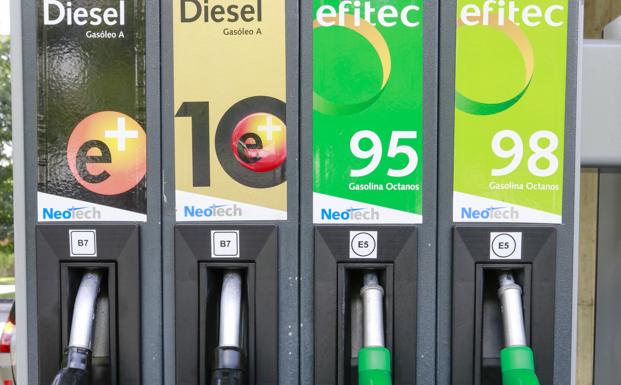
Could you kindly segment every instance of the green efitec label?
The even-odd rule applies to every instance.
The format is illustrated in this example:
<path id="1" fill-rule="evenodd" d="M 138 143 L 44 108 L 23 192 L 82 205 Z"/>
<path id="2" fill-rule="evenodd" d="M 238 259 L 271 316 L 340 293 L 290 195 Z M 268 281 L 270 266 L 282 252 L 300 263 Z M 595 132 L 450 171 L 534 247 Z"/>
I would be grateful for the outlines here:
<path id="1" fill-rule="evenodd" d="M 455 119 L 453 218 L 454 222 L 557 223 L 562 223 L 563 171 L 565 118 L 568 0 L 507 1 L 459 0 L 457 9 Z"/>
<path id="2" fill-rule="evenodd" d="M 315 223 L 422 223 L 423 63 L 423 0 L 376 0 L 364 1 L 314 0 L 313 113 L 313 210 Z"/>

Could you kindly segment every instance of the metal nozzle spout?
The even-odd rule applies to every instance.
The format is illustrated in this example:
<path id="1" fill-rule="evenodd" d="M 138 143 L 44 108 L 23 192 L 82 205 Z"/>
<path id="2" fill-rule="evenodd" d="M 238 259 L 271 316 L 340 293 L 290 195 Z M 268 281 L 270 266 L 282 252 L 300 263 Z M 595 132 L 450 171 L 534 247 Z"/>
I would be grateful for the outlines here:
<path id="1" fill-rule="evenodd" d="M 364 317 L 363 328 L 364 347 L 358 352 L 358 380 L 360 385 L 392 385 L 390 351 L 384 347 L 385 343 L 384 338 L 383 305 L 384 289 L 380 286 L 377 273 L 373 271 L 369 271 L 364 274 L 363 281 L 363 286 L 361 290 Z"/>
<path id="2" fill-rule="evenodd" d="M 247 380 L 246 369 L 247 364 L 245 356 L 240 344 L 241 324 L 242 276 L 240 272 L 235 270 L 226 271 L 223 278 L 220 305 L 219 345 L 214 352 L 214 363 L 212 369 L 210 385 L 247 385 Z"/>
<path id="3" fill-rule="evenodd" d="M 71 325 L 71 329 L 67 351 L 67 366 L 61 369 L 54 379 L 52 385 L 66 385 L 87 384 L 91 384 L 91 371 L 93 331 L 96 315 L 96 306 L 102 278 L 102 273 L 97 271 L 89 271 L 84 274 L 81 280 L 75 300 Z"/>
<path id="4" fill-rule="evenodd" d="M 92 346 L 92 332 L 95 319 L 96 303 L 97 297 L 99 293 L 102 276 L 101 272 L 93 271 L 89 271 L 83 275 L 75 300 L 72 319 L 70 337 L 68 346 L 82 348 L 91 350 Z"/>
<path id="5" fill-rule="evenodd" d="M 364 331 L 363 336 L 363 341 L 364 347 L 385 347 L 384 336 L 383 307 L 383 300 L 384 290 L 379 284 L 379 280 L 376 272 L 366 272 L 363 278 L 364 285 L 361 290 L 361 295 L 363 299 L 363 304 L 364 322 L 363 327 Z"/>
<path id="6" fill-rule="evenodd" d="M 222 288 L 220 306 L 220 323 L 219 346 L 234 347 L 240 347 L 241 304 L 242 279 L 241 274 L 237 271 L 229 271 L 224 274 Z"/>
<path id="7" fill-rule="evenodd" d="M 522 289 L 515 281 L 510 271 L 504 271 L 499 274 L 500 287 L 498 291 L 498 295 L 501 305 L 503 320 L 503 326 L 505 338 L 505 346 L 509 347 L 516 346 L 527 346 L 522 303 Z"/>

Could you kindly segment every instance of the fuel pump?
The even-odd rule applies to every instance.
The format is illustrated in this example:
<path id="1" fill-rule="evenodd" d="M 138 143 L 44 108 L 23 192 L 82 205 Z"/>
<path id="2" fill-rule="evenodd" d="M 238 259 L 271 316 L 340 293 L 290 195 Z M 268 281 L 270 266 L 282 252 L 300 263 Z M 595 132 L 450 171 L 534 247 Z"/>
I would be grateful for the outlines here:
<path id="1" fill-rule="evenodd" d="M 340 0 L 301 1 L 301 32 L 300 177 L 300 234 L 302 347 L 302 358 L 301 372 L 317 385 L 385 384 L 404 385 L 434 383 L 436 313 L 435 294 L 437 183 L 437 75 L 438 2 L 413 0 L 352 2 Z M 410 18 L 382 24 L 367 14 L 366 20 L 356 13 L 364 6 L 406 15 Z M 328 12 L 338 16 L 336 23 L 328 22 Z M 377 66 L 359 66 L 372 60 Z M 377 85 L 373 92 L 369 87 L 370 81 Z"/>
<path id="2" fill-rule="evenodd" d="M 219 329 L 219 343 L 214 352 L 214 362 L 211 379 L 211 385 L 247 385 L 246 364 L 246 360 L 245 355 L 241 348 L 240 340 L 240 336 L 242 324 L 241 313 L 242 277 L 239 271 L 229 271 L 224 274 L 222 286 L 220 306 Z"/>
<path id="3" fill-rule="evenodd" d="M 363 328 L 363 347 L 358 354 L 359 360 L 358 366 L 359 380 L 359 385 L 392 385 L 391 373 L 390 352 L 385 346 L 384 337 L 383 302 L 384 291 L 380 284 L 376 272 L 372 271 L 364 274 L 363 281 L 364 285 L 361 290 L 361 296 L 363 300 L 364 323 Z"/>
<path id="4" fill-rule="evenodd" d="M 181 224 L 175 226 L 175 242 L 176 312 L 178 319 L 176 323 L 176 384 L 240 385 L 278 384 L 278 266 L 278 246 L 277 227 L 269 225 L 236 225 L 233 229 L 228 225 Z"/>
<path id="5" fill-rule="evenodd" d="M 37 261 L 38 362 L 38 384 L 66 384 L 127 385 L 141 384 L 140 345 L 141 332 L 140 271 L 140 242 L 138 225 L 113 224 L 80 226 L 75 225 L 41 224 L 36 227 Z M 90 245 L 91 250 L 80 249 L 79 245 Z"/>
<path id="6" fill-rule="evenodd" d="M 402 385 L 411 384 L 416 374 L 416 324 L 417 320 L 416 299 L 418 248 L 417 228 L 410 226 L 327 226 L 315 226 L 314 250 L 315 262 L 315 334 L 315 384 L 348 385 Z M 359 257 L 366 253 L 372 256 Z"/>
<path id="7" fill-rule="evenodd" d="M 76 296 L 72 319 L 70 337 L 68 347 L 66 351 L 66 365 L 54 378 L 53 385 L 91 385 L 92 363 L 92 342 L 96 311 L 96 305 L 102 279 L 101 273 L 96 271 L 89 271 L 84 274 Z"/>
<path id="8" fill-rule="evenodd" d="M 517 375 L 520 380 L 534 377 L 533 363 L 537 364 L 537 379 L 544 384 L 553 384 L 554 372 L 554 326 L 556 318 L 554 311 L 556 284 L 556 259 L 557 231 L 552 227 L 488 227 L 463 225 L 454 228 L 453 266 L 452 369 L 452 385 L 498 385 L 504 380 L 507 385 Z M 494 246 L 499 237 L 503 239 L 516 239 L 516 251 L 521 257 L 512 259 L 496 257 Z M 532 376 L 526 374 L 527 369 L 532 372 Z M 539 382 L 527 382 L 524 384 L 536 384 Z M 532 351 L 538 352 L 534 358 Z"/>
<path id="9" fill-rule="evenodd" d="M 580 170 L 579 131 L 579 108 L 582 2 L 561 0 L 553 8 L 535 1 L 529 2 L 547 12 L 558 12 L 556 22 L 524 23 L 520 20 L 509 21 L 502 13 L 505 2 L 444 0 L 441 5 L 439 79 L 438 161 L 437 282 L 437 360 L 435 385 L 523 385 L 530 384 L 569 385 L 575 373 L 575 294 L 578 288 L 576 274 L 578 257 L 577 206 Z M 491 78 L 488 68 L 504 68 L 514 62 L 511 54 L 520 51 L 522 59 L 520 71 L 502 78 L 506 85 L 524 82 L 521 91 L 501 97 L 497 91 L 504 86 Z M 472 11 L 490 7 L 493 2 L 498 5 L 471 18 Z M 551 156 L 545 161 L 540 155 L 542 150 Z"/>
<path id="10" fill-rule="evenodd" d="M 501 304 L 505 343 L 505 347 L 501 352 L 500 356 L 503 385 L 539 385 L 539 381 L 535 373 L 533 351 L 527 346 L 522 303 L 522 289 L 514 280 L 512 273 L 509 271 L 504 271 L 499 274 L 500 287 L 498 291 L 498 296 Z"/>

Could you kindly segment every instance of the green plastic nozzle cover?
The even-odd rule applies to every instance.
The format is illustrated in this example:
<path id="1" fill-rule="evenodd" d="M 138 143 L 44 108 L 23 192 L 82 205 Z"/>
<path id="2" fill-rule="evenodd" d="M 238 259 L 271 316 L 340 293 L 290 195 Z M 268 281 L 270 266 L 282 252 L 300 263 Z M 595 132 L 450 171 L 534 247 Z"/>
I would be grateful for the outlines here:
<path id="1" fill-rule="evenodd" d="M 362 348 L 359 352 L 358 363 L 359 385 L 391 385 L 392 383 L 391 375 L 390 352 L 389 350 L 383 347 L 368 347 L 366 348 Z"/>
<path id="2" fill-rule="evenodd" d="M 536 375 L 534 365 L 534 358 L 532 350 L 526 346 L 513 346 L 505 348 L 501 351 L 501 366 L 503 385 L 541 385 Z"/>

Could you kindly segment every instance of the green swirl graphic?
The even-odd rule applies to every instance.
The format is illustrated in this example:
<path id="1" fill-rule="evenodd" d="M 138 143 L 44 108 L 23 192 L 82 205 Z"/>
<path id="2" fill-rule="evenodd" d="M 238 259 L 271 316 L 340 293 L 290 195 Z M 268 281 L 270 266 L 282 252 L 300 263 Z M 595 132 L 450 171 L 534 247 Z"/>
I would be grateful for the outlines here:
<path id="1" fill-rule="evenodd" d="M 381 62 L 383 75 L 382 84 L 380 90 L 373 96 L 363 101 L 356 103 L 339 103 L 331 101 L 314 91 L 313 94 L 313 103 L 314 109 L 327 115 L 350 115 L 364 110 L 370 106 L 381 96 L 390 77 L 392 63 L 389 48 L 384 38 L 378 30 L 370 24 L 364 20 L 360 20 L 360 25 L 356 25 L 353 16 L 346 14 L 344 18 L 345 22 L 343 26 L 359 34 L 367 40 L 374 48 Z M 314 29 L 323 28 L 316 20 L 314 23 Z"/>
<path id="2" fill-rule="evenodd" d="M 493 14 L 489 16 L 489 25 L 497 29 L 507 35 L 517 46 L 524 60 L 526 72 L 523 86 L 520 92 L 512 98 L 502 101 L 494 103 L 487 103 L 475 100 L 466 96 L 457 90 L 456 91 L 455 100 L 456 108 L 464 112 L 475 115 L 491 115 L 500 113 L 512 107 L 522 98 L 529 88 L 534 74 L 534 54 L 531 44 L 526 35 L 519 27 L 510 21 L 506 20 L 504 24 L 500 25 L 497 15 Z M 457 28 L 464 27 L 463 23 L 459 20 Z"/>

